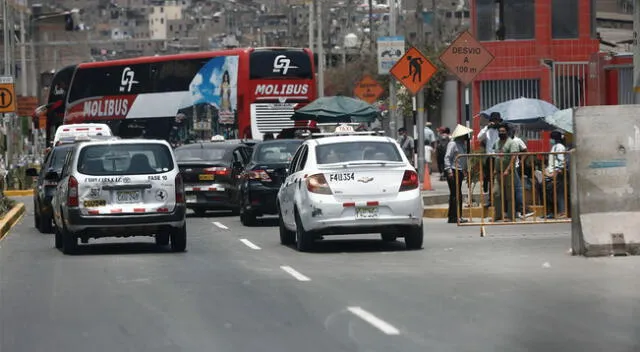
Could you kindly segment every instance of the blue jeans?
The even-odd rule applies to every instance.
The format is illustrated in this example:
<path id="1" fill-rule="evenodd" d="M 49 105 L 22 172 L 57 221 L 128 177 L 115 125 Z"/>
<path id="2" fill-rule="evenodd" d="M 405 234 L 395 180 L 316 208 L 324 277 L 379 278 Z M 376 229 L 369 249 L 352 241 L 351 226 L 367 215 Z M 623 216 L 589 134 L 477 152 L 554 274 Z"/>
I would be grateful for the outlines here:
<path id="1" fill-rule="evenodd" d="M 524 213 L 523 212 L 523 188 L 522 183 L 519 172 L 517 172 L 514 176 L 514 184 L 515 206 L 516 212 Z"/>

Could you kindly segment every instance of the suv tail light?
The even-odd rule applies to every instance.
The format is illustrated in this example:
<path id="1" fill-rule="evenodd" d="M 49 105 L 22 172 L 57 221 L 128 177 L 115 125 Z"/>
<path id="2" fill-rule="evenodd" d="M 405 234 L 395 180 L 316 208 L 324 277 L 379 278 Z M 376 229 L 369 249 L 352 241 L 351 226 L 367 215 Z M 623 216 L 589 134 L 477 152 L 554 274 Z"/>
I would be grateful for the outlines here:
<path id="1" fill-rule="evenodd" d="M 79 205 L 78 193 L 78 182 L 76 178 L 72 176 L 68 178 L 68 182 L 67 206 L 74 207 L 75 207 Z"/>
<path id="2" fill-rule="evenodd" d="M 308 191 L 313 193 L 330 195 L 332 192 L 330 187 L 325 178 L 323 174 L 317 174 L 309 176 L 306 180 L 307 186 Z"/>
<path id="3" fill-rule="evenodd" d="M 231 169 L 224 167 L 208 167 L 210 168 L 206 168 L 202 171 L 206 174 L 213 174 L 219 176 L 227 176 L 231 174 Z"/>
<path id="4" fill-rule="evenodd" d="M 178 174 L 175 179 L 175 195 L 176 203 L 185 203 L 185 196 L 184 185 L 183 180 L 181 174 Z"/>
<path id="5" fill-rule="evenodd" d="M 248 172 L 248 179 L 253 180 L 260 180 L 266 182 L 271 182 L 272 180 L 268 174 L 265 170 L 254 170 Z"/>
<path id="6" fill-rule="evenodd" d="M 419 180 L 418 175 L 415 171 L 411 170 L 406 170 L 404 173 L 400 188 L 399 190 L 400 192 L 405 191 L 416 189 L 419 187 Z"/>

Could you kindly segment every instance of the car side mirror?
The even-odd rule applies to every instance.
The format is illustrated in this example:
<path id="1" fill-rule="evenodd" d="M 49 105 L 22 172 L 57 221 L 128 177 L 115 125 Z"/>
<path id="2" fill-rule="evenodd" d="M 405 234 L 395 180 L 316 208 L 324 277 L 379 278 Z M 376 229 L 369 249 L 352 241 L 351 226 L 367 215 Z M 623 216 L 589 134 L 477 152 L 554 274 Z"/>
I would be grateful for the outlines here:
<path id="1" fill-rule="evenodd" d="M 33 168 L 28 168 L 26 171 L 26 176 L 33 177 L 38 177 L 39 175 L 37 169 Z"/>
<path id="2" fill-rule="evenodd" d="M 50 171 L 45 174 L 45 180 L 50 181 L 59 181 L 59 176 L 57 172 L 53 171 Z"/>
<path id="3" fill-rule="evenodd" d="M 240 162 L 236 161 L 232 163 L 232 167 L 235 169 L 243 169 L 243 164 Z"/>

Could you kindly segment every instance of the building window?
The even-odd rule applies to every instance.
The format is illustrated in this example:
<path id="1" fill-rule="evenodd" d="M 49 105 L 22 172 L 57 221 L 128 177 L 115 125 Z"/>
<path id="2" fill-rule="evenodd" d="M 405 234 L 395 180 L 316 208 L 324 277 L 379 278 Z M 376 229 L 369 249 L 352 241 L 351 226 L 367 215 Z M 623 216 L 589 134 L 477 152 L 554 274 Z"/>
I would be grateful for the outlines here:
<path id="1" fill-rule="evenodd" d="M 578 17 L 579 7 L 579 0 L 552 0 L 552 38 L 557 39 L 567 39 L 578 38 L 579 34 L 579 21 Z"/>
<path id="2" fill-rule="evenodd" d="M 498 19 L 497 14 L 497 7 L 494 0 L 476 0 L 476 35 L 478 40 L 483 41 L 491 41 L 496 40 L 496 23 Z"/>
<path id="3" fill-rule="evenodd" d="M 476 31 L 478 40 L 485 41 L 506 40 L 504 39 L 517 40 L 527 40 L 535 38 L 535 3 L 530 0 L 476 0 L 476 20 L 477 26 Z"/>
<path id="4" fill-rule="evenodd" d="M 596 0 L 590 0 L 590 23 L 591 29 L 590 27 L 591 38 L 597 38 L 597 20 L 596 11 L 597 13 L 596 6 Z"/>

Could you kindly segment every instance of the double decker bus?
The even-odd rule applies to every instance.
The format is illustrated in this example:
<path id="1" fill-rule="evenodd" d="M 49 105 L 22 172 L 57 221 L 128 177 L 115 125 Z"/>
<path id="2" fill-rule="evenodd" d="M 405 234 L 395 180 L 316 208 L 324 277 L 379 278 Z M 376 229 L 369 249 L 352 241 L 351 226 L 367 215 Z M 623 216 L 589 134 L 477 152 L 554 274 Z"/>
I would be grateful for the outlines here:
<path id="1" fill-rule="evenodd" d="M 294 123 L 290 118 L 295 110 L 316 99 L 315 71 L 313 55 L 309 49 L 295 48 L 244 48 L 206 52 L 148 57 L 79 64 L 74 73 L 66 103 L 64 124 L 93 122 L 109 124 L 115 136 L 126 137 L 160 138 L 179 144 L 190 139 L 206 139 L 219 134 L 229 138 L 246 138 L 261 139 L 265 133 L 279 133 L 282 129 L 293 127 Z"/>
<path id="2" fill-rule="evenodd" d="M 71 65 L 62 68 L 56 72 L 53 77 L 50 85 L 46 104 L 38 107 L 34 112 L 34 117 L 46 120 L 46 136 L 47 146 L 53 140 L 57 127 L 63 124 L 67 97 L 72 78 L 77 65 Z"/>

